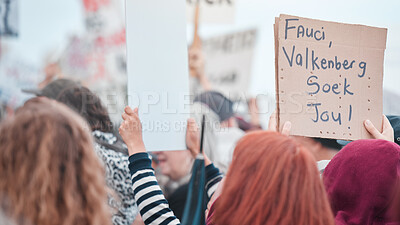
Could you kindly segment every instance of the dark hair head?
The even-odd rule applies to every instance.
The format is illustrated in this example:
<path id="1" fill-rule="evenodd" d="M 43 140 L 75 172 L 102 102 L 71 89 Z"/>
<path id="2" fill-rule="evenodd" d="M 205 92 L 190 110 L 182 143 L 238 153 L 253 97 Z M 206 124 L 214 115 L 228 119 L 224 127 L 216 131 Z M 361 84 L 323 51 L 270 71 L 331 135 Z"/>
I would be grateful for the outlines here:
<path id="1" fill-rule="evenodd" d="M 74 81 L 66 79 L 59 79 L 50 83 L 43 88 L 37 95 L 44 96 L 56 100 L 65 104 L 71 108 L 85 118 L 89 124 L 92 130 L 99 130 L 105 132 L 112 132 L 113 126 L 106 108 L 103 106 L 99 97 L 87 88 Z"/>
<path id="2" fill-rule="evenodd" d="M 220 122 L 222 122 L 234 116 L 233 106 L 233 102 L 226 97 L 222 94 L 218 92 L 214 91 L 208 91 L 198 95 L 194 98 L 194 102 L 200 102 L 206 105 L 212 110 L 219 116 Z"/>

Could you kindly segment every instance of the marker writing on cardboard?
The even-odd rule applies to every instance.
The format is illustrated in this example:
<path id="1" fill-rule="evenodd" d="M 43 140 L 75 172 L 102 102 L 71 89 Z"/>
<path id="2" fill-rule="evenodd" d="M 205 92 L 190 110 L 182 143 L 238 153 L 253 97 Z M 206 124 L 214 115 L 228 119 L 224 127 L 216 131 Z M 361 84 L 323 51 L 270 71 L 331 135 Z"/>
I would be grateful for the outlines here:
<path id="1" fill-rule="evenodd" d="M 313 88 L 313 91 L 308 92 L 309 95 L 315 95 L 319 93 L 323 93 L 327 94 L 332 93 L 336 95 L 342 94 L 343 96 L 350 95 L 355 95 L 350 89 L 350 84 L 348 84 L 347 78 L 344 78 L 344 82 L 343 89 L 340 89 L 339 86 L 342 86 L 341 83 L 336 83 L 332 84 L 326 83 L 322 85 L 318 82 L 318 76 L 313 75 L 308 77 L 307 82 L 308 86 Z M 325 122 L 329 122 L 331 117 L 332 120 L 342 126 L 342 116 L 341 118 L 342 113 L 340 112 L 335 115 L 333 112 L 323 111 L 320 115 L 320 105 L 322 108 L 322 103 L 313 103 L 311 104 L 307 104 L 308 107 L 314 107 L 315 113 L 315 119 L 312 119 L 313 122 L 316 123 L 320 121 Z M 350 104 L 347 111 L 348 115 L 348 120 L 350 123 L 352 116 L 352 105 Z M 342 109 L 341 105 L 339 108 Z"/>
<path id="2" fill-rule="evenodd" d="M 320 112 L 319 107 L 322 106 L 322 103 L 311 103 L 306 105 L 309 107 L 314 107 L 315 111 L 315 119 L 310 119 L 315 123 L 316 123 L 320 121 L 324 122 L 328 122 L 332 118 L 333 121 L 339 123 L 337 124 L 342 125 L 342 116 L 341 118 L 342 113 L 340 112 L 339 111 L 336 115 L 336 118 L 334 112 L 330 112 L 326 110 L 321 113 Z M 351 121 L 352 117 L 352 104 L 348 105 L 348 114 L 349 122 Z"/>
<path id="3" fill-rule="evenodd" d="M 366 72 L 367 67 L 367 63 L 363 61 L 356 63 L 356 60 L 343 59 L 343 60 L 338 59 L 338 55 L 331 58 L 321 58 L 316 55 L 315 50 L 311 50 L 311 56 L 309 53 L 310 51 L 308 47 L 305 48 L 304 56 L 301 52 L 296 52 L 296 47 L 297 46 L 293 45 L 291 51 L 287 51 L 284 45 L 282 48 L 283 52 L 287 60 L 290 67 L 296 65 L 299 67 L 305 66 L 307 70 L 311 62 L 312 70 L 321 70 L 336 69 L 336 71 L 353 69 L 355 63 L 361 71 L 357 74 L 360 78 L 364 77 Z M 303 63 L 303 59 L 305 59 L 305 63 Z"/>
<path id="4" fill-rule="evenodd" d="M 304 52 L 296 51 L 296 46 L 292 45 L 288 49 L 282 46 L 282 50 L 290 67 L 301 67 L 305 66 L 306 70 L 310 67 L 311 71 L 323 71 L 327 70 L 346 71 L 353 69 L 359 69 L 357 73 L 358 78 L 364 77 L 366 73 L 367 65 L 366 61 L 360 61 L 358 62 L 354 59 L 340 58 L 336 55 L 329 57 L 322 57 L 317 55 L 317 51 L 306 46 Z M 308 92 L 309 95 L 326 94 L 349 96 L 354 95 L 347 78 L 342 79 L 344 84 L 343 87 L 341 81 L 338 83 L 319 83 L 319 76 L 313 74 L 306 79 L 307 86 L 312 90 Z M 288 32 L 296 32 L 295 38 L 300 39 L 307 39 L 318 42 L 326 40 L 327 35 L 323 27 L 318 29 L 313 27 L 305 27 L 299 19 L 295 18 L 285 19 L 285 41 L 288 37 Z M 312 107 L 315 113 L 315 117 L 310 119 L 315 123 L 332 121 L 342 125 L 342 113 L 347 113 L 349 123 L 352 119 L 353 107 L 350 103 L 346 108 L 339 105 L 340 112 L 330 112 L 324 109 L 323 103 L 318 102 L 306 104 L 308 107 Z M 331 49 L 332 45 L 332 41 L 329 41 L 328 49 Z"/>
<path id="5" fill-rule="evenodd" d="M 282 47 L 283 52 L 285 55 L 290 67 L 293 67 L 296 63 L 296 65 L 301 67 L 305 64 L 306 69 L 308 69 L 309 63 L 309 58 L 311 62 L 312 70 L 324 70 L 331 69 L 342 70 L 340 69 L 348 70 L 353 68 L 357 60 L 342 59 L 344 60 L 338 60 L 338 55 L 331 58 L 322 58 L 318 57 L 314 49 L 311 49 L 311 55 L 309 54 L 310 50 L 307 46 L 303 55 L 301 52 L 296 52 L 296 46 L 292 44 L 291 52 L 283 46 Z M 290 18 L 285 20 L 285 41 L 288 37 L 288 32 L 292 30 L 296 31 L 296 38 L 307 38 L 318 42 L 326 39 L 326 34 L 323 26 L 321 29 L 317 29 L 308 27 L 305 28 L 299 21 L 299 19 L 295 18 Z M 363 61 L 358 62 L 358 66 L 362 71 L 357 75 L 360 77 L 364 77 L 367 67 L 367 63 Z M 329 43 L 329 49 L 333 45 L 331 40 Z M 291 21 L 296 21 L 297 26 Z M 305 63 L 303 65 L 303 58 L 305 59 Z"/>
<path id="6" fill-rule="evenodd" d="M 298 27 L 297 25 L 297 38 L 302 37 L 302 38 L 306 36 L 308 38 L 313 38 L 317 41 L 325 40 L 325 34 L 324 27 L 320 27 L 322 28 L 320 30 L 312 28 L 304 27 L 303 25 L 299 25 Z M 285 32 L 285 41 L 287 38 L 287 34 L 288 30 L 292 29 L 296 29 L 296 26 L 289 26 L 289 21 L 299 21 L 299 19 L 293 18 L 291 19 L 286 19 Z"/>

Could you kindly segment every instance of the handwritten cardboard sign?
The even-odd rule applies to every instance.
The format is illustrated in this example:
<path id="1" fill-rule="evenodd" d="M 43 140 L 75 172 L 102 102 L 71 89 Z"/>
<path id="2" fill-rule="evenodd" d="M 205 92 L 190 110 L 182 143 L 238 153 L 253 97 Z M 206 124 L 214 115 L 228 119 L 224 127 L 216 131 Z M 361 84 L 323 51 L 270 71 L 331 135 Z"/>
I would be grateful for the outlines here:
<path id="1" fill-rule="evenodd" d="M 281 15 L 275 21 L 276 87 L 277 97 L 278 123 L 281 128 L 285 121 L 292 121 L 292 127 L 291 134 L 305 136 L 352 140 L 370 138 L 363 125 L 364 120 L 369 119 L 380 130 L 382 123 L 382 89 L 384 58 L 384 54 L 386 46 L 387 29 L 364 26 L 322 21 L 286 15 Z"/>
<path id="2" fill-rule="evenodd" d="M 256 44 L 257 30 L 253 29 L 232 33 L 225 35 L 210 38 L 203 40 L 202 45 L 205 61 L 205 75 L 209 80 L 214 89 L 220 91 L 231 99 L 236 99 L 246 95 L 251 77 L 254 49 Z"/>
<path id="3" fill-rule="evenodd" d="M 186 122 L 190 112 L 189 104 L 190 100 L 188 80 L 188 60 L 186 32 L 185 2 L 173 0 L 126 0 L 126 24 L 128 91 L 129 105 L 133 107 L 139 106 L 139 113 L 142 123 L 144 143 L 148 151 L 177 150 L 186 150 L 185 136 L 186 132 Z"/>
<path id="4" fill-rule="evenodd" d="M 195 8 L 198 2 L 200 6 L 200 23 L 233 23 L 235 16 L 235 4 L 236 0 L 186 0 L 186 10 L 187 18 L 188 22 L 194 22 L 194 18 Z"/>

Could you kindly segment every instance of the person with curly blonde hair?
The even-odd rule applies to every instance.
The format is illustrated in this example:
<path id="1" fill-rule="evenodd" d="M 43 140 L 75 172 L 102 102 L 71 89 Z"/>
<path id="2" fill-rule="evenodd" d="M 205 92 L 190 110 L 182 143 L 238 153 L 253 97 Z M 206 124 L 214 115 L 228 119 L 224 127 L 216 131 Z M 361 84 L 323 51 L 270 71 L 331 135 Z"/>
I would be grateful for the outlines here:
<path id="1" fill-rule="evenodd" d="M 16 224 L 49 225 L 111 225 L 111 219 L 107 202 L 107 192 L 103 168 L 93 149 L 93 143 L 87 123 L 78 115 L 66 106 L 45 98 L 35 98 L 26 102 L 24 106 L 17 110 L 15 115 L 2 123 L 0 129 L 0 203 L 3 211 L 7 217 L 14 220 Z"/>

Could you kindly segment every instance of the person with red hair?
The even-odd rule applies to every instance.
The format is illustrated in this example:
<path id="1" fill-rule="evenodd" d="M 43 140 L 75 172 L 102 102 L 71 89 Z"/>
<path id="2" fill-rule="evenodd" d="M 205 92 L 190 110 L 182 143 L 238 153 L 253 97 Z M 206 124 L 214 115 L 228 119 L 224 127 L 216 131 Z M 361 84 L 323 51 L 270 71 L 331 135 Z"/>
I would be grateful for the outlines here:
<path id="1" fill-rule="evenodd" d="M 212 207 L 208 222 L 218 225 L 253 224 L 251 225 L 265 224 L 325 225 L 334 224 L 333 216 L 326 193 L 320 178 L 313 156 L 292 138 L 276 132 L 266 131 L 256 131 L 248 134 L 239 141 L 234 152 L 232 163 L 225 179 L 223 189 L 221 194 Z"/>

